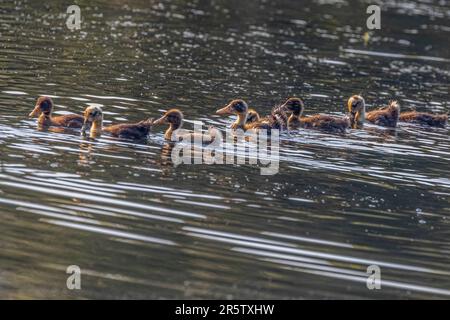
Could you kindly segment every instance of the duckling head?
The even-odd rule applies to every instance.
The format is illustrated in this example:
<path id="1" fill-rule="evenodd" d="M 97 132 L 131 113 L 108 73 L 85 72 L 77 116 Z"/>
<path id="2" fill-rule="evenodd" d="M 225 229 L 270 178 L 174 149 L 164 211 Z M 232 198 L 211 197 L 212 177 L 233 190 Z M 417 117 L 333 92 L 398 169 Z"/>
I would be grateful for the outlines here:
<path id="1" fill-rule="evenodd" d="M 171 109 L 164 113 L 164 115 L 160 118 L 158 119 L 153 122 L 153 125 L 168 124 L 169 124 L 169 127 L 165 133 L 165 138 L 169 140 L 171 140 L 172 132 L 177 129 L 181 128 L 183 122 L 184 116 L 182 112 L 178 109 Z"/>
<path id="2" fill-rule="evenodd" d="M 53 102 L 51 98 L 46 96 L 42 96 L 37 99 L 35 106 L 33 110 L 29 115 L 29 117 L 36 117 L 42 114 L 49 117 L 52 113 L 53 109 Z"/>
<path id="3" fill-rule="evenodd" d="M 81 130 L 82 135 L 84 135 L 87 129 L 90 128 L 91 136 L 95 136 L 97 134 L 101 132 L 102 128 L 103 116 L 103 112 L 100 106 L 90 106 L 85 109 L 85 110 L 83 114 L 84 118 L 84 122 L 82 127 Z"/>
<path id="4" fill-rule="evenodd" d="M 216 111 L 216 114 L 221 115 L 225 115 L 234 114 L 238 115 L 246 113 L 247 115 L 248 111 L 248 106 L 246 102 L 244 100 L 240 99 L 234 99 L 236 100 L 232 100 L 229 104 L 222 108 Z"/>
<path id="5" fill-rule="evenodd" d="M 365 117 L 365 101 L 363 97 L 359 95 L 354 95 L 348 99 L 347 107 L 349 112 L 352 125 L 352 126 L 356 125 L 360 125 L 364 123 Z"/>
<path id="6" fill-rule="evenodd" d="M 304 104 L 302 100 L 302 99 L 295 97 L 291 97 L 280 107 L 283 111 L 292 113 L 292 115 L 298 118 L 299 116 L 300 118 L 304 111 Z"/>
<path id="7" fill-rule="evenodd" d="M 178 109 L 171 109 L 164 113 L 162 117 L 158 119 L 153 122 L 154 125 L 167 124 L 174 126 L 178 127 L 177 128 L 181 127 L 182 122 L 184 118 L 184 116 L 182 112 Z"/>
<path id="8" fill-rule="evenodd" d="M 247 104 L 244 100 L 240 99 L 234 99 L 236 100 L 232 100 L 229 104 L 222 108 L 216 111 L 216 114 L 221 115 L 237 114 L 238 118 L 234 124 L 233 122 L 232 128 L 235 129 L 239 127 L 243 128 L 247 120 L 248 110 L 249 109 Z"/>
<path id="9" fill-rule="evenodd" d="M 249 109 L 248 112 L 247 117 L 246 124 L 252 123 L 260 121 L 260 117 L 259 113 L 255 110 L 253 109 Z"/>

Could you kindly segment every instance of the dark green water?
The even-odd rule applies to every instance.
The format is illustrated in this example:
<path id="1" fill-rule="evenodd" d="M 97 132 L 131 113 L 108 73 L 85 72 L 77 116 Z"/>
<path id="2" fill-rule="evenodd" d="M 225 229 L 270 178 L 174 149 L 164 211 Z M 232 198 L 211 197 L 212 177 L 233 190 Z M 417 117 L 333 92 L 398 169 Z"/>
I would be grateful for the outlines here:
<path id="1" fill-rule="evenodd" d="M 243 98 L 263 114 L 291 95 L 303 96 L 309 115 L 317 112 L 343 114 L 347 97 L 362 92 L 370 109 L 397 98 L 403 108 L 445 113 L 449 108 L 450 55 L 448 41 L 450 33 L 449 1 L 398 1 L 383 5 L 381 29 L 373 33 L 367 46 L 362 36 L 366 30 L 366 2 L 336 1 L 152 1 L 78 1 L 83 19 L 80 31 L 69 32 L 63 15 L 71 1 L 0 1 L 0 298 L 260 298 L 450 298 L 450 146 L 448 129 L 424 129 L 414 125 L 400 125 L 394 133 L 372 126 L 340 136 L 302 130 L 282 137 L 280 148 L 280 172 L 273 176 L 261 176 L 259 168 L 247 165 L 170 165 L 162 128 L 155 129 L 148 143 L 131 143 L 104 137 L 93 143 L 82 139 L 77 131 L 37 130 L 36 121 L 27 117 L 38 95 L 53 96 L 57 113 L 80 112 L 89 104 L 102 105 L 107 122 L 133 121 L 158 116 L 167 108 L 178 107 L 185 111 L 187 129 L 195 119 L 224 129 L 233 119 L 214 116 L 214 111 L 233 98 Z M 82 290 L 69 291 L 66 287 L 68 265 L 79 265 L 82 271 Z M 366 268 L 373 264 L 381 266 L 382 290 L 366 289 Z"/>

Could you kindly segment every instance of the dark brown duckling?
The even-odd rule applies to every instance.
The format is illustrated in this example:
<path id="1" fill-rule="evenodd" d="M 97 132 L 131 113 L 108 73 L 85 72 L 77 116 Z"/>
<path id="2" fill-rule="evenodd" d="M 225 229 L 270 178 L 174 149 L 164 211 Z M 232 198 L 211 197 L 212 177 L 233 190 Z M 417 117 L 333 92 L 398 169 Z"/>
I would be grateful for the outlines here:
<path id="1" fill-rule="evenodd" d="M 71 114 L 53 117 L 52 115 L 54 106 L 51 98 L 49 97 L 43 96 L 38 98 L 34 109 L 29 115 L 29 117 L 34 117 L 38 116 L 38 124 L 44 126 L 58 126 L 72 128 L 81 128 L 83 124 L 84 120 L 83 115 Z"/>
<path id="2" fill-rule="evenodd" d="M 292 97 L 287 100 L 284 104 L 277 108 L 279 111 L 284 112 L 291 113 L 287 121 L 288 128 L 293 129 L 299 128 L 312 129 L 317 129 L 329 132 L 333 132 L 344 133 L 346 129 L 350 127 L 350 120 L 346 117 L 339 117 L 328 115 L 317 114 L 312 116 L 302 117 L 304 110 L 304 103 L 300 98 Z"/>
<path id="3" fill-rule="evenodd" d="M 421 125 L 425 125 L 439 127 L 445 127 L 448 122 L 448 114 L 434 114 L 425 112 L 410 111 L 406 112 L 402 112 L 399 117 L 399 121 L 403 122 L 416 123 Z"/>
<path id="4" fill-rule="evenodd" d="M 182 129 L 184 117 L 183 113 L 178 109 L 171 109 L 164 113 L 162 117 L 158 119 L 153 122 L 153 125 L 168 124 L 169 126 L 165 133 L 164 138 L 167 140 L 173 141 L 175 131 Z M 198 141 L 204 144 L 212 143 L 215 139 L 220 133 L 215 127 L 209 126 L 207 132 L 203 133 L 191 132 L 186 130 L 178 133 L 176 135 L 177 138 L 182 138 L 182 140 L 195 142 Z"/>
<path id="5" fill-rule="evenodd" d="M 244 100 L 240 99 L 235 99 L 228 104 L 224 107 L 216 111 L 216 114 L 223 115 L 228 115 L 233 114 L 237 115 L 237 120 L 231 125 L 231 129 L 240 129 L 244 130 L 257 129 L 264 129 L 268 130 L 275 129 L 281 129 L 283 124 L 278 121 L 278 114 L 272 114 L 263 118 L 259 117 L 258 113 L 252 109 L 249 109 L 247 104 Z M 249 122 L 249 113 L 251 117 Z"/>
<path id="6" fill-rule="evenodd" d="M 293 129 L 301 127 L 301 118 L 303 114 L 304 110 L 304 105 L 303 101 L 299 98 L 292 97 L 294 98 L 289 98 L 286 102 L 279 106 L 274 109 L 273 112 L 275 114 L 284 115 L 283 118 L 288 116 L 284 114 L 290 114 L 286 121 L 287 128 Z"/>
<path id="7" fill-rule="evenodd" d="M 384 107 L 366 113 L 365 104 L 365 100 L 360 95 L 355 95 L 350 97 L 347 104 L 351 119 L 352 127 L 361 127 L 364 123 L 365 120 L 377 125 L 394 128 L 396 127 L 399 119 L 400 111 L 400 107 L 397 101 L 391 101 L 388 106 Z"/>
<path id="8" fill-rule="evenodd" d="M 137 123 L 125 124 L 118 124 L 104 127 L 102 126 L 103 120 L 103 113 L 101 108 L 97 106 L 91 106 L 87 107 L 84 113 L 84 122 L 83 126 L 81 130 L 83 135 L 90 126 L 90 138 L 96 138 L 100 136 L 102 132 L 106 132 L 110 134 L 115 137 L 118 137 L 122 139 L 130 139 L 139 140 L 147 138 L 150 132 L 153 121 L 152 119 L 144 120 Z"/>

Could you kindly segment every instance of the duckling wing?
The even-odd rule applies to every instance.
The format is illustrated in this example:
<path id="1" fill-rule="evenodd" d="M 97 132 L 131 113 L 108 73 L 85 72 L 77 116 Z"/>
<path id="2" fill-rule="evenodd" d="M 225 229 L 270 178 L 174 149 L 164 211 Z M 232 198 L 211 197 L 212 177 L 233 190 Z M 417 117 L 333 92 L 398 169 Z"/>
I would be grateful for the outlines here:
<path id="1" fill-rule="evenodd" d="M 277 129 L 281 130 L 287 126 L 287 118 L 283 118 L 282 115 L 276 114 L 271 114 L 257 121 L 250 123 L 246 124 L 245 128 L 246 130 L 253 129 L 264 129 L 266 130 Z"/>
<path id="2" fill-rule="evenodd" d="M 396 127 L 399 115 L 398 110 L 390 108 L 383 108 L 381 109 L 372 111 L 367 113 L 366 116 L 366 120 L 373 123 L 377 125 L 391 127 Z"/>
<path id="3" fill-rule="evenodd" d="M 116 137 L 127 139 L 141 139 L 145 138 L 149 135 L 150 129 L 150 125 L 140 122 L 141 123 L 129 124 L 121 124 L 104 127 L 102 131 L 105 131 Z"/>
<path id="4" fill-rule="evenodd" d="M 370 122 L 375 123 L 377 122 L 379 118 L 384 118 L 383 114 L 383 110 L 381 109 L 377 110 L 374 110 L 366 113 L 366 120 L 368 120 Z"/>
<path id="5" fill-rule="evenodd" d="M 443 127 L 447 124 L 448 118 L 448 114 L 434 114 L 423 112 L 409 111 L 411 112 L 404 112 L 400 114 L 399 120 L 403 122 L 409 122 L 432 126 L 438 126 Z"/>
<path id="6" fill-rule="evenodd" d="M 327 115 L 322 115 L 318 114 L 320 115 L 316 115 L 305 117 L 300 119 L 300 125 L 304 128 L 311 128 L 318 129 L 331 132 L 345 132 L 350 126 L 350 119 L 346 118 L 335 117 Z"/>
<path id="7" fill-rule="evenodd" d="M 271 120 L 267 118 L 264 118 L 258 121 L 247 124 L 246 124 L 244 129 L 247 130 L 255 129 L 257 130 L 262 129 L 269 130 L 273 128 L 273 124 Z"/>
<path id="8" fill-rule="evenodd" d="M 51 119 L 54 125 L 72 128 L 80 128 L 83 126 L 84 118 L 83 116 L 75 114 L 70 114 L 68 115 L 58 116 Z"/>

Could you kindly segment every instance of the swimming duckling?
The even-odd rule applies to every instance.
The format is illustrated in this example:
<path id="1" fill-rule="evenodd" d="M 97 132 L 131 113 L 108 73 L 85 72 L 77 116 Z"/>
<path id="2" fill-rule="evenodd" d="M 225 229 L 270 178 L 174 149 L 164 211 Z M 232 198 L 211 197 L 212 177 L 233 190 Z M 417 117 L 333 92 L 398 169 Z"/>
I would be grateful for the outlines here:
<path id="1" fill-rule="evenodd" d="M 400 111 L 400 107 L 397 101 L 391 101 L 388 106 L 377 109 L 366 113 L 365 106 L 365 100 L 360 95 L 355 95 L 350 97 L 347 104 L 351 119 L 352 127 L 361 127 L 366 120 L 377 125 L 395 128 L 399 119 Z"/>
<path id="2" fill-rule="evenodd" d="M 251 122 L 247 124 L 247 118 L 249 109 L 247 104 L 244 100 L 238 99 L 234 99 L 229 104 L 222 108 L 217 110 L 215 114 L 222 115 L 237 114 L 237 119 L 231 126 L 232 129 L 237 129 L 239 128 L 244 130 L 258 122 Z"/>
<path id="3" fill-rule="evenodd" d="M 246 123 L 245 128 L 250 128 L 253 126 L 250 124 L 255 124 L 257 128 L 262 128 L 271 129 L 276 128 L 280 129 L 287 126 L 287 118 L 284 114 L 280 113 L 275 109 L 273 109 L 271 114 L 263 118 L 259 114 L 255 109 L 250 108 L 248 111 Z"/>
<path id="4" fill-rule="evenodd" d="M 261 118 L 258 112 L 254 109 L 250 108 L 251 109 L 248 109 L 247 119 L 246 120 L 246 124 L 248 124 L 260 121 L 261 119 Z"/>
<path id="5" fill-rule="evenodd" d="M 304 110 L 304 103 L 300 98 L 292 97 L 287 100 L 284 104 L 277 108 L 279 110 L 282 112 L 286 112 L 291 113 L 287 121 L 288 128 L 293 129 L 297 128 L 316 129 L 322 130 L 330 132 L 340 132 L 342 133 L 346 131 L 346 129 L 350 127 L 350 120 L 345 117 L 337 117 L 329 115 L 324 115 L 318 114 L 306 117 L 302 117 Z"/>
<path id="6" fill-rule="evenodd" d="M 287 113 L 291 113 L 291 114 L 287 120 L 287 126 L 290 128 L 297 128 L 301 126 L 301 122 L 300 120 L 303 114 L 304 110 L 304 105 L 303 101 L 299 98 L 292 97 L 294 98 L 289 98 L 285 103 L 278 107 L 274 109 L 274 113 L 279 114 Z"/>
<path id="7" fill-rule="evenodd" d="M 164 113 L 162 117 L 158 119 L 153 122 L 154 125 L 164 124 L 168 124 L 169 126 L 165 133 L 164 138 L 171 141 L 175 131 L 182 128 L 184 116 L 180 109 L 171 109 Z M 189 132 L 185 133 L 181 132 L 175 136 L 179 139 L 181 137 L 184 141 L 189 140 L 193 142 L 200 141 L 205 144 L 212 143 L 220 132 L 215 128 L 209 125 L 207 133 L 203 133 Z"/>
<path id="8" fill-rule="evenodd" d="M 120 124 L 102 127 L 103 119 L 103 113 L 101 108 L 97 106 L 88 106 L 84 112 L 84 121 L 83 126 L 81 130 L 83 135 L 90 126 L 90 137 L 95 138 L 100 136 L 102 132 L 106 132 L 110 134 L 115 137 L 118 137 L 124 139 L 134 139 L 138 140 L 142 139 L 147 138 L 150 132 L 151 127 L 153 123 L 153 119 L 144 120 L 137 123 L 127 124 Z"/>
<path id="9" fill-rule="evenodd" d="M 440 127 L 445 127 L 448 122 L 448 114 L 434 114 L 425 112 L 410 111 L 406 112 L 402 112 L 399 117 L 399 121 L 406 122 L 415 123 L 423 125 L 433 126 Z"/>
<path id="10" fill-rule="evenodd" d="M 231 101 L 228 105 L 216 111 L 216 114 L 223 115 L 233 114 L 237 115 L 237 120 L 231 125 L 231 129 L 240 129 L 244 130 L 257 129 L 266 129 L 268 130 L 276 128 L 278 129 L 282 127 L 282 124 L 278 122 L 278 115 L 272 114 L 263 118 L 260 118 L 258 113 L 252 109 L 249 109 L 247 104 L 244 100 L 240 99 L 236 99 Z M 249 119 L 249 113 L 251 118 Z"/>
<path id="11" fill-rule="evenodd" d="M 75 114 L 71 114 L 54 117 L 52 116 L 53 110 L 53 100 L 49 97 L 43 96 L 38 98 L 34 109 L 29 115 L 29 117 L 34 117 L 39 116 L 38 121 L 38 125 L 49 126 L 57 126 L 73 128 L 81 128 L 84 120 L 83 116 Z"/>

